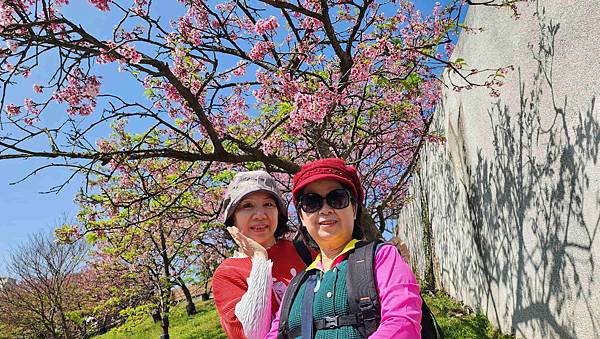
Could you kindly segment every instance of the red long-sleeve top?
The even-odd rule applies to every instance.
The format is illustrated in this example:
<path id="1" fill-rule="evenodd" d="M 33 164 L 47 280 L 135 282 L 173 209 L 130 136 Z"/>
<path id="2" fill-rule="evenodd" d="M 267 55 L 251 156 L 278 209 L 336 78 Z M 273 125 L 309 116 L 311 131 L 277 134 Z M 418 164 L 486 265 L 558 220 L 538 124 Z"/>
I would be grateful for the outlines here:
<path id="1" fill-rule="evenodd" d="M 235 315 L 235 307 L 249 287 L 247 282 L 252 266 L 251 258 L 247 257 L 235 258 L 226 258 L 216 270 L 213 276 L 212 285 L 215 303 L 216 307 L 221 318 L 221 325 L 230 339 L 245 338 L 244 331 L 240 322 Z M 292 242 L 285 240 L 280 240 L 273 246 L 267 250 L 269 259 L 273 262 L 272 270 L 273 288 L 271 299 L 271 313 L 273 318 L 279 307 L 287 286 L 297 272 L 303 270 L 306 266 L 298 254 Z"/>

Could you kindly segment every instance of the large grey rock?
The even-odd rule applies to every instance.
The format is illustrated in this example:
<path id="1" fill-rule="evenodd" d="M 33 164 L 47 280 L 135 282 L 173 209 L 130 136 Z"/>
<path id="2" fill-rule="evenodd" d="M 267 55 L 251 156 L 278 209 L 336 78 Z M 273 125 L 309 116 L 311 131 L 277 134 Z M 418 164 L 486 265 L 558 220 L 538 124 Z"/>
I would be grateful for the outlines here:
<path id="1" fill-rule="evenodd" d="M 428 144 L 422 152 L 422 168 L 413 181 L 412 198 L 399 216 L 399 235 L 407 240 L 413 251 L 413 264 L 419 275 L 423 275 L 424 257 L 421 246 L 423 211 L 432 225 L 438 287 L 484 313 L 505 332 L 513 332 L 524 338 L 600 338 L 600 164 L 598 157 L 600 146 L 600 115 L 595 101 L 600 91 L 600 6 L 597 0 L 538 0 L 519 5 L 520 18 L 515 19 L 510 10 L 472 5 L 465 20 L 468 26 L 485 28 L 482 33 L 461 33 L 453 58 L 464 58 L 470 66 L 480 69 L 513 65 L 515 69 L 508 76 L 498 98 L 490 97 L 488 90 L 481 88 L 459 92 L 446 89 L 433 126 L 446 133 L 447 144 Z"/>

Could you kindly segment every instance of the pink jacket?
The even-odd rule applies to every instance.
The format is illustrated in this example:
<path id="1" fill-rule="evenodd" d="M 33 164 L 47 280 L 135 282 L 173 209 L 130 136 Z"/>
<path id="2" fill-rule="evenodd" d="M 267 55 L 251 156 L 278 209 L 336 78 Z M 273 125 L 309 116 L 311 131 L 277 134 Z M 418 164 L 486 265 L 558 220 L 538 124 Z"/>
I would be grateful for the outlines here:
<path id="1" fill-rule="evenodd" d="M 422 301 L 419 292 L 419 286 L 411 269 L 400 255 L 395 247 L 390 245 L 385 245 L 378 248 L 375 258 L 375 270 L 376 284 L 381 304 L 381 322 L 377 330 L 368 338 L 373 339 L 388 339 L 392 338 L 401 339 L 411 339 L 420 338 L 421 328 L 421 305 Z M 267 339 L 277 339 L 280 308 L 266 338 Z M 335 259 L 332 268 L 344 259 L 347 254 Z"/>

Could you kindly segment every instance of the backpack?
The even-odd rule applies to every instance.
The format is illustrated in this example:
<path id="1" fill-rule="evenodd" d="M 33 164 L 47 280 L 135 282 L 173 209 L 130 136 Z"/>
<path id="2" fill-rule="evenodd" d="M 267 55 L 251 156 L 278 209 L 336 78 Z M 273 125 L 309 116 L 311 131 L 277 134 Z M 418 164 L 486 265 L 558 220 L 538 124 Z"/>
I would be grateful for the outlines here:
<path id="1" fill-rule="evenodd" d="M 349 253 L 347 266 L 346 279 L 348 302 L 350 314 L 345 316 L 330 317 L 314 321 L 318 328 L 327 328 L 331 329 L 343 326 L 354 325 L 365 339 L 377 330 L 381 317 L 381 307 L 374 277 L 374 259 L 377 245 L 382 242 L 377 240 L 367 243 L 359 241 L 354 251 Z M 301 271 L 293 278 L 288 287 L 282 303 L 278 333 L 278 339 L 294 338 L 301 335 L 300 330 L 290 334 L 288 326 L 288 318 L 291 307 L 299 288 L 312 274 L 306 271 Z M 421 296 L 422 302 L 421 339 L 443 339 L 443 334 L 433 314 Z M 311 257 L 306 255 L 308 251 L 305 244 L 297 240 L 293 242 L 296 249 L 307 265 L 311 263 Z"/>

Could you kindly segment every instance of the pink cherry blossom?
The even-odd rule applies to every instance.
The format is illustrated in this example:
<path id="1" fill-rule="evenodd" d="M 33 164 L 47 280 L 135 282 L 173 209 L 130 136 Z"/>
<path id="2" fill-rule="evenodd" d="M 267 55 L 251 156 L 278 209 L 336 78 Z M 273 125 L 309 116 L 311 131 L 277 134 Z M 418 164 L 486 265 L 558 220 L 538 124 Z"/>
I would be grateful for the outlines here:
<path id="1" fill-rule="evenodd" d="M 108 3 L 112 1 L 113 0 L 88 0 L 90 3 L 96 7 L 101 11 L 109 11 L 110 9 Z"/>
<path id="2" fill-rule="evenodd" d="M 283 143 L 283 139 L 281 135 L 278 133 L 273 133 L 269 138 L 265 139 L 262 140 L 261 144 L 261 148 L 265 154 L 272 155 L 272 154 L 276 154 L 278 150 L 282 147 Z"/>
<path id="3" fill-rule="evenodd" d="M 233 71 L 232 70 L 233 75 L 238 76 L 244 76 L 246 73 L 246 62 L 239 60 L 237 64 Z"/>
<path id="4" fill-rule="evenodd" d="M 78 68 L 68 78 L 68 85 L 64 88 L 54 93 L 53 98 L 59 103 L 66 102 L 69 106 L 66 112 L 70 115 L 80 115 L 85 116 L 92 113 L 96 105 L 96 97 L 99 93 L 100 83 L 96 76 L 92 76 L 86 77 Z"/>
<path id="5" fill-rule="evenodd" d="M 40 120 L 41 119 L 37 118 L 24 117 L 23 120 L 27 125 L 33 125 L 35 123 L 39 122 Z"/>
<path id="6" fill-rule="evenodd" d="M 28 113 L 31 114 L 36 115 L 40 114 L 40 110 L 37 108 L 37 104 L 36 104 L 29 98 L 25 98 L 24 101 L 24 106 Z"/>
<path id="7" fill-rule="evenodd" d="M 13 64 L 8 62 L 6 62 L 5 64 L 4 62 L 3 68 L 2 66 L 3 70 L 4 70 L 8 72 L 12 72 L 15 69 Z"/>
<path id="8" fill-rule="evenodd" d="M 3 26 L 7 26 L 13 23 L 14 20 L 13 15 L 14 10 L 13 9 L 8 3 L 4 1 L 0 1 L 0 27 Z"/>
<path id="9" fill-rule="evenodd" d="M 137 15 L 142 16 L 147 16 L 148 14 L 148 10 L 143 8 L 149 5 L 149 0 L 135 0 L 135 5 L 130 8 L 131 11 Z"/>
<path id="10" fill-rule="evenodd" d="M 5 43 L 7 43 L 7 48 L 13 53 L 17 51 L 18 46 L 17 42 L 10 40 L 9 40 Z"/>
<path id="11" fill-rule="evenodd" d="M 6 108 L 7 113 L 9 117 L 13 117 L 18 115 L 21 114 L 21 107 L 13 104 L 8 104 Z"/>
<path id="12" fill-rule="evenodd" d="M 447 57 L 449 57 L 451 56 L 453 52 L 455 47 L 454 44 L 450 43 L 448 43 L 444 45 L 444 46 L 446 53 Z"/>
<path id="13" fill-rule="evenodd" d="M 322 28 L 323 27 L 323 23 L 319 20 L 315 18 L 311 17 L 304 17 L 301 21 L 300 26 L 304 29 L 316 31 Z"/>
<path id="14" fill-rule="evenodd" d="M 290 114 L 290 123 L 288 126 L 288 132 L 294 135 L 301 133 L 305 125 L 305 123 L 309 121 L 317 123 L 321 123 L 327 113 L 328 113 L 341 101 L 341 96 L 328 89 L 321 83 L 318 90 L 311 94 L 301 93 L 300 92 L 296 93 L 293 99 L 294 109 Z"/>
<path id="15" fill-rule="evenodd" d="M 135 47 L 131 45 L 124 45 L 117 49 L 118 52 L 123 55 L 127 62 L 131 63 L 132 64 L 138 64 L 141 60 L 142 57 L 140 53 L 136 51 Z"/>
<path id="16" fill-rule="evenodd" d="M 104 43 L 110 48 L 108 49 L 102 49 L 103 53 L 97 56 L 96 62 L 99 64 L 105 64 L 110 63 L 116 60 L 117 58 L 116 54 L 114 53 L 114 49 L 116 49 L 117 45 L 117 44 L 112 41 L 104 41 Z"/>
<path id="17" fill-rule="evenodd" d="M 277 20 L 274 16 L 272 16 L 267 19 L 259 19 L 256 23 L 254 29 L 257 34 L 262 35 L 266 33 L 272 33 L 276 31 L 276 30 L 279 26 L 279 24 Z"/>
<path id="18" fill-rule="evenodd" d="M 274 48 L 274 43 L 271 41 L 258 41 L 251 50 L 248 55 L 252 60 L 259 60 L 263 59 L 266 54 L 269 53 L 270 49 Z"/>
<path id="19" fill-rule="evenodd" d="M 95 142 L 98 147 L 100 151 L 105 153 L 110 152 L 114 150 L 112 146 L 109 141 L 103 139 L 99 139 Z"/>

